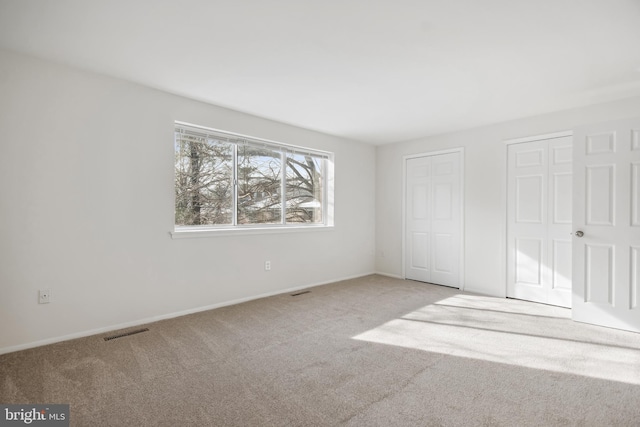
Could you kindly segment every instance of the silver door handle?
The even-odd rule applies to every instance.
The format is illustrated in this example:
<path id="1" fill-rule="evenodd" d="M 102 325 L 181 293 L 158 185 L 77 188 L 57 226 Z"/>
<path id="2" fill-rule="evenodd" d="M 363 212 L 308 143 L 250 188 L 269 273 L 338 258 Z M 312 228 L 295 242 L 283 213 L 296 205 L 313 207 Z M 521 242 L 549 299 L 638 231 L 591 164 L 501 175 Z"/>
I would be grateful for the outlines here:
<path id="1" fill-rule="evenodd" d="M 578 238 L 579 236 L 579 238 L 584 236 L 584 232 L 579 230 L 575 232 L 575 234 Z"/>

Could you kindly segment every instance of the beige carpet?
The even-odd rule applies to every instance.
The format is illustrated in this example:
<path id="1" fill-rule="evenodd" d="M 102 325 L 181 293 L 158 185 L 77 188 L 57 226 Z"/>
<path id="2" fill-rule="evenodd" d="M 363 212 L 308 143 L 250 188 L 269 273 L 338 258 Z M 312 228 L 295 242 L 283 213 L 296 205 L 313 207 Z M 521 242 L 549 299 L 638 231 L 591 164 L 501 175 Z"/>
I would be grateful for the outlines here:
<path id="1" fill-rule="evenodd" d="M 150 331 L 104 342 L 105 334 L 0 356 L 0 403 L 70 403 L 72 425 L 79 426 L 441 426 L 556 426 L 640 426 L 640 335 L 571 322 L 568 310 L 525 302 L 465 294 L 453 289 L 377 276 L 371 276 L 310 289 L 310 293 L 294 296 L 282 295 L 147 325 Z"/>

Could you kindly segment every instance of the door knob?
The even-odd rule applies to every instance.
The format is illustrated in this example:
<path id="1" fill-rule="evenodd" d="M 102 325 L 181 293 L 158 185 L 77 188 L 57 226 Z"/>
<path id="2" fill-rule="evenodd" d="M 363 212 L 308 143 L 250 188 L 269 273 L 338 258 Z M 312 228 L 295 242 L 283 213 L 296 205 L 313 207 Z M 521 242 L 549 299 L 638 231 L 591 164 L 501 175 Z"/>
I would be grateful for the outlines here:
<path id="1" fill-rule="evenodd" d="M 584 232 L 579 230 L 575 232 L 575 235 L 578 237 L 582 237 L 584 236 Z"/>

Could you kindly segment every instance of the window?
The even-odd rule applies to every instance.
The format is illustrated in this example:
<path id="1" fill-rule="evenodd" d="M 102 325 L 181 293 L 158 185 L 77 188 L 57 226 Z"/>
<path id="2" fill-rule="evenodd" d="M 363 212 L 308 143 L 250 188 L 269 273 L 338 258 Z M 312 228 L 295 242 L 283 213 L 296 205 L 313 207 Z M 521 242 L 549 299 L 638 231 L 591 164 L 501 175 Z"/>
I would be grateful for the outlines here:
<path id="1" fill-rule="evenodd" d="M 175 132 L 175 230 L 183 231 L 253 228 L 287 228 L 331 225 L 332 209 L 330 186 L 332 182 L 332 154 L 234 134 L 182 123 L 176 121 Z"/>

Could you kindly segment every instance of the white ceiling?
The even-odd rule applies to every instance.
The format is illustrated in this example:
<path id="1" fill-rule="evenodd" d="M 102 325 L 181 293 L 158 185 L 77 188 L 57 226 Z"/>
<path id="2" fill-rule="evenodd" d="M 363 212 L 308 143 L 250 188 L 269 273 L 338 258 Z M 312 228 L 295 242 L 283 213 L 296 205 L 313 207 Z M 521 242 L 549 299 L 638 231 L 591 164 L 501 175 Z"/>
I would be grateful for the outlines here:
<path id="1" fill-rule="evenodd" d="M 640 95 L 640 0 L 191 0 L 0 0 L 0 47 L 18 51 L 137 82 L 180 95 L 310 129 L 376 144 L 395 142 L 584 105 Z"/>

